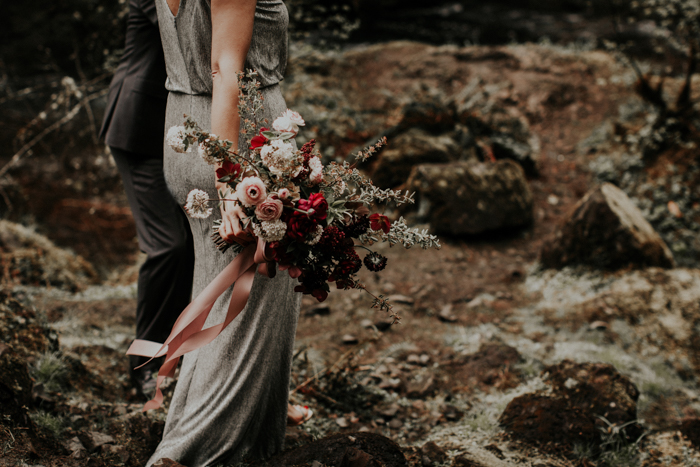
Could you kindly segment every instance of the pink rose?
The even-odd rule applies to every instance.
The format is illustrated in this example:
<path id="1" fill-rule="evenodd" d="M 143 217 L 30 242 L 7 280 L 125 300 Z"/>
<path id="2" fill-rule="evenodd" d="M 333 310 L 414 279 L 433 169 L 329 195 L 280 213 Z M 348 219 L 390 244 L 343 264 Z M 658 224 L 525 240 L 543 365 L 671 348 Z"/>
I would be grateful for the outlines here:
<path id="1" fill-rule="evenodd" d="M 256 206 L 255 214 L 260 221 L 272 221 L 276 220 L 280 218 L 283 210 L 283 204 L 281 200 L 269 197 L 264 201 Z"/>
<path id="2" fill-rule="evenodd" d="M 291 195 L 290 191 L 286 188 L 283 188 L 278 191 L 278 195 L 281 200 L 285 200 L 290 197 L 291 197 Z"/>
<path id="3" fill-rule="evenodd" d="M 258 177 L 246 177 L 236 186 L 236 194 L 239 201 L 246 206 L 256 206 L 264 201 L 267 197 L 267 193 L 266 188 L 262 180 Z"/>
<path id="4" fill-rule="evenodd" d="M 299 130 L 299 126 L 304 126 L 305 122 L 302 117 L 298 113 L 291 110 L 287 109 L 284 113 L 273 122 L 273 128 L 280 132 L 289 132 L 297 134 Z"/>

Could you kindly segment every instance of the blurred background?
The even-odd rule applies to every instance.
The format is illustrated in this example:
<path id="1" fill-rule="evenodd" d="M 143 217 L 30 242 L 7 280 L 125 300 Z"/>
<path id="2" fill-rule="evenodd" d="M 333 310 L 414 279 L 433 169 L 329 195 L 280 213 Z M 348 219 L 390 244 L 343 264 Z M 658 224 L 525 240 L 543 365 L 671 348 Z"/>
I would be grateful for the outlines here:
<path id="1" fill-rule="evenodd" d="M 293 377 L 293 399 L 314 407 L 317 416 L 305 428 L 289 432 L 287 445 L 306 445 L 334 432 L 374 432 L 399 443 L 409 465 L 497 466 L 528 462 L 532 465 L 700 465 L 700 390 L 700 175 L 697 60 L 700 47 L 700 3 L 695 0 L 510 0 L 477 1 L 347 0 L 289 0 L 291 53 L 283 88 L 288 105 L 307 120 L 298 142 L 316 138 L 326 161 L 343 159 L 385 135 L 389 146 L 362 168 L 379 187 L 416 191 L 416 205 L 386 212 L 439 235 L 444 247 L 438 252 L 384 250 L 390 264 L 381 275 L 365 272 L 365 282 L 395 302 L 404 324 L 390 327 L 360 294 L 336 292 L 323 305 L 304 298 Z M 124 48 L 126 0 L 37 0 L 4 5 L 5 25 L 0 31 L 0 297 L 0 337 L 24 363 L 5 361 L 0 383 L 25 389 L 10 391 L 0 441 L 15 465 L 33 459 L 45 466 L 78 463 L 139 465 L 158 441 L 164 415 L 137 418 L 138 401 L 128 385 L 124 352 L 133 334 L 135 283 L 141 258 L 130 211 L 114 161 L 97 135 L 105 108 L 107 88 Z M 394 465 L 378 453 L 393 449 L 382 439 L 368 438 L 362 449 L 383 465 Z M 112 439 L 103 443 L 89 433 L 101 433 Z"/>

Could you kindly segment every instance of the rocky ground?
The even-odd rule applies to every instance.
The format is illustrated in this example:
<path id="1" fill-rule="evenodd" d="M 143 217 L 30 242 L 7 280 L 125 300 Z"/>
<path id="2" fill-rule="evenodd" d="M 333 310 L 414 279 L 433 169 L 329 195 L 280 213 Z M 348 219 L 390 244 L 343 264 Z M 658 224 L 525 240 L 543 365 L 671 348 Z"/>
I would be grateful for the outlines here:
<path id="1" fill-rule="evenodd" d="M 700 466 L 700 352 L 700 286 L 697 189 L 693 189 L 697 164 L 693 151 L 668 151 L 652 162 L 636 156 L 628 136 L 638 134 L 649 111 L 632 90 L 636 76 L 607 52 L 540 45 L 485 47 L 429 46 L 408 41 L 324 53 L 297 45 L 284 87 L 289 106 L 308 118 L 303 138 L 319 140 L 327 159 L 341 157 L 384 134 L 391 145 L 366 168 L 380 186 L 416 189 L 417 208 L 395 213 L 441 233 L 443 247 L 439 252 L 383 248 L 390 265 L 381 274 L 367 273 L 363 277 L 371 288 L 390 297 L 403 320 L 392 327 L 360 291 L 334 292 L 322 305 L 304 297 L 297 337 L 290 399 L 313 408 L 316 416 L 302 427 L 287 430 L 287 452 L 269 462 L 276 465 L 622 466 Z M 133 331 L 136 251 L 125 199 L 113 185 L 115 172 L 109 161 L 76 154 L 70 189 L 62 179 L 55 184 L 70 195 L 63 203 L 37 192 L 36 228 L 52 240 L 10 223 L 0 225 L 3 266 L 0 311 L 0 397 L 2 404 L 0 465 L 141 465 L 158 442 L 166 411 L 139 413 L 141 404 L 128 384 L 125 353 Z M 602 235 L 595 258 L 614 258 L 585 266 L 561 238 L 581 219 L 631 235 Z M 50 180 L 51 164 L 34 164 L 28 172 L 12 174 L 25 191 L 35 179 Z M 575 204 L 602 181 L 614 181 L 626 194 L 589 195 L 587 204 Z M 556 251 L 556 268 L 546 269 L 539 259 L 543 248 Z M 634 262 L 611 254 L 620 248 L 634 253 L 623 258 L 658 258 Z M 457 192 L 463 184 L 487 204 L 472 204 L 474 196 Z M 446 195 L 435 179 L 452 180 Z M 460 219 L 460 209 L 472 213 Z"/>

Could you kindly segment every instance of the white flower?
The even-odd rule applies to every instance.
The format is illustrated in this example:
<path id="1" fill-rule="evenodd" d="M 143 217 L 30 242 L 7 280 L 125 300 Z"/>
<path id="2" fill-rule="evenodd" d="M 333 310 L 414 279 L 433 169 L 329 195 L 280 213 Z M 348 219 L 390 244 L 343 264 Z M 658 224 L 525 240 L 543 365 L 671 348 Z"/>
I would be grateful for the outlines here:
<path id="1" fill-rule="evenodd" d="M 299 126 L 303 126 L 305 125 L 305 121 L 304 120 L 299 113 L 291 110 L 292 109 L 287 109 L 282 115 L 288 117 L 291 121 L 293 123 Z"/>
<path id="2" fill-rule="evenodd" d="M 287 229 L 287 224 L 280 220 L 273 221 L 264 221 L 259 224 L 253 223 L 253 229 L 256 235 L 261 238 L 266 242 L 270 242 L 279 241 L 283 239 Z"/>
<path id="3" fill-rule="evenodd" d="M 281 140 L 272 140 L 270 143 L 263 146 L 260 153 L 263 163 L 269 168 L 271 172 L 277 175 L 282 175 L 291 167 L 289 167 L 294 158 L 294 146 L 289 142 Z"/>
<path id="4" fill-rule="evenodd" d="M 188 194 L 185 209 L 191 218 L 199 218 L 203 219 L 208 217 L 211 215 L 213 208 L 209 207 L 209 197 L 207 193 L 198 189 L 194 189 Z"/>
<path id="5" fill-rule="evenodd" d="M 299 126 L 304 126 L 305 122 L 298 112 L 287 109 L 283 114 L 274 121 L 272 126 L 276 130 L 280 132 L 289 132 L 297 134 L 299 130 Z"/>
<path id="6" fill-rule="evenodd" d="M 313 245 L 317 244 L 320 240 L 322 236 L 324 230 L 322 226 L 317 224 L 315 232 L 311 233 L 309 238 L 304 242 L 308 244 L 309 245 Z"/>
<path id="7" fill-rule="evenodd" d="M 323 165 L 318 157 L 312 157 L 309 161 L 309 167 L 311 171 L 309 175 L 309 179 L 312 183 L 316 184 L 320 183 L 323 179 Z"/>
<path id="8" fill-rule="evenodd" d="M 213 155 L 210 149 L 205 143 L 200 143 L 198 147 L 198 154 L 207 164 L 212 165 L 216 165 L 216 160 Z"/>
<path id="9" fill-rule="evenodd" d="M 172 126 L 168 131 L 166 138 L 166 142 L 174 151 L 178 153 L 182 153 L 189 152 L 191 147 L 185 148 L 185 140 L 187 136 L 186 130 L 184 126 Z"/>
<path id="10" fill-rule="evenodd" d="M 344 181 L 340 180 L 338 181 L 332 185 L 332 191 L 336 198 L 339 197 L 345 192 L 346 188 L 346 184 Z"/>

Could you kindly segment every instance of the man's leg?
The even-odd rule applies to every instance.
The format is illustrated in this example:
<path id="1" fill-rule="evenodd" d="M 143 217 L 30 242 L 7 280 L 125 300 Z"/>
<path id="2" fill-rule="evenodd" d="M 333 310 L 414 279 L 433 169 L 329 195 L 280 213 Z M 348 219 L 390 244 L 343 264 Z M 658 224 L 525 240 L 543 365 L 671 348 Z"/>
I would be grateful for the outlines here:
<path id="1" fill-rule="evenodd" d="M 183 210 L 176 204 L 166 186 L 163 171 L 163 162 L 161 158 L 138 155 L 115 148 L 111 148 L 115 161 L 120 172 L 136 225 L 140 249 L 148 256 L 139 271 L 136 319 L 136 338 L 164 343 L 180 313 L 190 303 L 194 264 L 194 254 L 191 231 Z M 142 385 L 148 382 L 148 372 L 155 373 L 161 362 L 157 361 L 132 374 L 132 379 Z M 144 357 L 131 356 L 130 361 L 131 369 L 147 361 Z"/>

